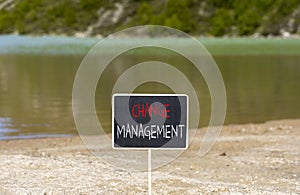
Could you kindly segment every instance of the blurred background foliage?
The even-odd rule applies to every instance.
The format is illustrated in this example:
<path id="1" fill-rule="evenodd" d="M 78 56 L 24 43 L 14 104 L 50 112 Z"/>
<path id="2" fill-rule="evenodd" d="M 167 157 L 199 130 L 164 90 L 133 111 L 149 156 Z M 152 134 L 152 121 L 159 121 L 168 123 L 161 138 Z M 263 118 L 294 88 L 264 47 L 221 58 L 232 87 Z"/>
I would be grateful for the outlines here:
<path id="1" fill-rule="evenodd" d="M 140 0 L 130 0 L 126 1 L 114 0 L 61 0 L 57 1 L 49 0 L 0 0 L 0 34 L 7 34 L 13 33 L 38 35 L 47 34 L 56 34 L 73 35 L 79 32 L 85 32 L 89 31 L 87 35 L 106 35 L 117 30 L 137 25 L 151 24 L 162 25 L 173 27 L 194 35 L 215 36 L 248 36 L 257 33 L 261 35 L 279 35 L 284 31 L 294 34 L 300 34 L 300 0 L 251 0 L 247 1 L 235 0 L 150 0 L 146 1 Z M 123 9 L 118 10 L 118 5 Z"/>

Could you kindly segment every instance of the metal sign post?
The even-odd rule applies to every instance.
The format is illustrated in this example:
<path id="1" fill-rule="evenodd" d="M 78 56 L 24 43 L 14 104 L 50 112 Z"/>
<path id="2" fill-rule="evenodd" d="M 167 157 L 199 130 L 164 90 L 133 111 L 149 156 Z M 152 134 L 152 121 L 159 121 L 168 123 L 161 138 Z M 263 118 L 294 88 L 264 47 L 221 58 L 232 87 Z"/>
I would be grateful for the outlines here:
<path id="1" fill-rule="evenodd" d="M 152 183 L 151 170 L 152 172 L 151 163 L 151 149 L 148 149 L 148 194 L 151 195 L 152 193 Z"/>

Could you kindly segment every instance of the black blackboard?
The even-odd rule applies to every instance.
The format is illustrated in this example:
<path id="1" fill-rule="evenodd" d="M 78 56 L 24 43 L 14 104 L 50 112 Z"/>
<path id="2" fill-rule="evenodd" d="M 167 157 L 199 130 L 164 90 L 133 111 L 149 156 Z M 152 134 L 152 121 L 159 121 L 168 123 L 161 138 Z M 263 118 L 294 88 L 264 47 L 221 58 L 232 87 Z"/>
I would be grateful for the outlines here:
<path id="1" fill-rule="evenodd" d="M 187 149 L 188 129 L 188 95 L 168 94 L 114 94 L 112 101 L 112 145 L 114 149 Z"/>

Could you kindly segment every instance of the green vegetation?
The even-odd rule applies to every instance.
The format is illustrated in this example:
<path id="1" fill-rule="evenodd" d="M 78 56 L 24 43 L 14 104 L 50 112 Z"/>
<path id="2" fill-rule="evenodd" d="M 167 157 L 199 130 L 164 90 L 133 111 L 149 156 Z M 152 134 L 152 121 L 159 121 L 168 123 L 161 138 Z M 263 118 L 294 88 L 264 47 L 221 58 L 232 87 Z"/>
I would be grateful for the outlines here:
<path id="1" fill-rule="evenodd" d="M 77 32 L 85 32 L 89 27 L 93 27 L 89 35 L 93 35 L 100 34 L 105 35 L 120 29 L 136 25 L 143 25 L 147 24 L 164 25 L 182 30 L 182 31 L 196 35 L 229 36 L 247 36 L 256 33 L 264 35 L 279 35 L 281 31 L 287 31 L 293 34 L 300 34 L 300 0 L 253 0 L 249 1 L 231 0 L 153 0 L 149 1 L 137 0 L 130 0 L 126 3 L 118 0 L 62 0 L 58 1 L 46 0 L 16 0 L 0 9 L 0 33 L 3 34 L 17 32 L 21 34 L 62 34 L 73 35 Z M 118 17 L 114 20 L 112 19 L 117 11 L 117 4 L 121 5 L 123 9 Z M 0 6 L 5 2 L 8 0 L 1 0 Z"/>
<path id="2" fill-rule="evenodd" d="M 28 1 L 23 0 L 15 2 L 14 7 L 0 10 L 0 33 L 11 33 L 15 31 L 19 32 L 21 34 L 46 34 L 54 32 L 60 34 L 67 34 L 72 35 L 76 31 L 84 31 L 88 25 L 90 25 L 97 20 L 97 10 L 108 3 L 104 0 L 99 1 L 91 0 L 81 0 L 77 1 L 71 0 L 62 0 L 58 1 L 44 0 L 32 0 Z"/>
<path id="3" fill-rule="evenodd" d="M 193 32 L 195 29 L 196 23 L 191 14 L 190 6 L 190 1 L 178 0 L 167 0 L 163 8 L 160 12 L 156 13 L 153 11 L 154 7 L 150 7 L 152 6 L 144 1 L 138 8 L 137 13 L 137 24 L 142 25 L 140 24 L 144 24 L 163 25 L 171 27 L 176 28 L 185 32 Z"/>
<path id="4" fill-rule="evenodd" d="M 212 18 L 211 23 L 212 26 L 211 29 L 210 33 L 216 36 L 221 36 L 230 32 L 231 29 L 230 29 L 233 24 L 233 17 L 231 13 L 226 9 L 222 8 L 217 10 L 215 16 Z"/>

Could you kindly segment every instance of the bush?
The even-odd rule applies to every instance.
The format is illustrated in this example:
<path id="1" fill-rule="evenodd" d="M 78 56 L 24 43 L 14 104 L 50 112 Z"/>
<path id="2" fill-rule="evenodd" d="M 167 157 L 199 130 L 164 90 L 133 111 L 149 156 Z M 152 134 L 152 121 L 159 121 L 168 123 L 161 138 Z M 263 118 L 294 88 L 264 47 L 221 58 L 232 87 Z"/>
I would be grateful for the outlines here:
<path id="1" fill-rule="evenodd" d="M 182 21 L 179 20 L 176 14 L 173 14 L 175 15 L 171 15 L 173 16 L 165 19 L 165 24 L 166 26 L 178 29 L 184 29 L 184 23 L 183 25 Z"/>
<path id="2" fill-rule="evenodd" d="M 241 35 L 248 35 L 253 34 L 258 26 L 260 25 L 262 17 L 258 15 L 257 11 L 253 9 L 247 9 L 242 15 L 238 16 L 237 20 L 237 24 L 240 36 Z"/>
<path id="3" fill-rule="evenodd" d="M 235 1 L 233 0 L 210 0 L 210 4 L 211 2 L 215 7 L 220 8 L 232 8 L 235 3 Z"/>
<path id="4" fill-rule="evenodd" d="M 74 9 L 66 9 L 64 12 L 64 20 L 67 27 L 71 27 L 75 25 L 76 21 L 76 15 Z"/>
<path id="5" fill-rule="evenodd" d="M 0 32 L 5 33 L 10 33 L 14 31 L 13 25 L 15 20 L 15 19 L 12 14 L 11 14 L 7 12 L 0 12 Z"/>
<path id="6" fill-rule="evenodd" d="M 166 3 L 165 8 L 165 12 L 164 17 L 165 15 L 165 20 L 164 24 L 168 26 L 170 26 L 167 24 L 173 25 L 169 27 L 179 26 L 178 27 L 178 29 L 183 31 L 186 32 L 193 32 L 195 29 L 196 22 L 192 16 L 191 10 L 189 6 L 190 1 L 182 0 L 168 0 Z"/>
<path id="7" fill-rule="evenodd" d="M 137 14 L 138 18 L 137 19 L 139 24 L 141 25 L 150 24 L 151 21 L 153 16 L 153 12 L 152 8 L 148 3 L 144 2 L 138 7 Z"/>
<path id="8" fill-rule="evenodd" d="M 222 36 L 227 33 L 229 33 L 233 24 L 233 17 L 229 10 L 222 8 L 217 10 L 215 16 L 212 18 L 211 23 L 211 28 L 210 33 L 215 36 Z"/>

